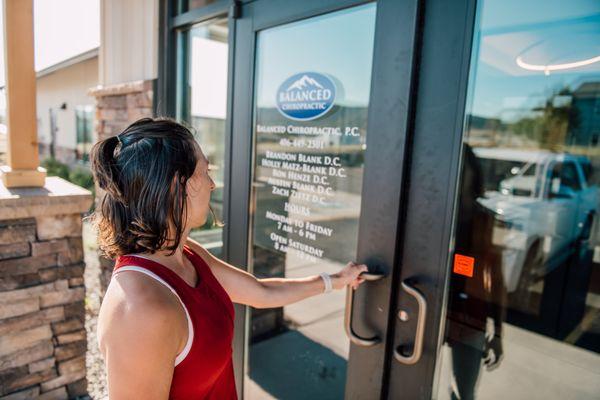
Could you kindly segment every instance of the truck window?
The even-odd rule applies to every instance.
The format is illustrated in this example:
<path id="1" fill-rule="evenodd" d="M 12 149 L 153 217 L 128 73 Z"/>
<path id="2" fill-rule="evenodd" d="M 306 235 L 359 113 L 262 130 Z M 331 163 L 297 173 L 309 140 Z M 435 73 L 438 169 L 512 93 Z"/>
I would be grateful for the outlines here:
<path id="1" fill-rule="evenodd" d="M 560 183 L 560 187 L 567 187 L 575 191 L 581 190 L 581 186 L 579 178 L 575 164 L 572 162 L 558 162 L 553 166 L 552 177 L 552 182 L 555 182 L 555 179 L 558 178 Z"/>
<path id="2" fill-rule="evenodd" d="M 489 191 L 498 190 L 501 181 L 519 174 L 523 176 L 534 176 L 536 171 L 536 163 L 527 163 L 516 161 L 503 160 L 488 158 L 478 158 L 485 184 L 484 185 L 484 190 Z M 511 171 L 518 171 L 516 174 Z"/>
<path id="3" fill-rule="evenodd" d="M 587 162 L 582 162 L 580 163 L 584 176 L 584 178 L 588 185 L 593 184 L 592 180 L 593 172 L 593 171 L 591 163 Z"/>

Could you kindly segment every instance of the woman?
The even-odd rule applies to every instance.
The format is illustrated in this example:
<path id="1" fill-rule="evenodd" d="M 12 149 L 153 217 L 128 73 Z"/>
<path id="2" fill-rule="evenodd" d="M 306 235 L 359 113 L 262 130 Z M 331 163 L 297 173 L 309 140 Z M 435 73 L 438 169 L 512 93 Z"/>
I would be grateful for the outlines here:
<path id="1" fill-rule="evenodd" d="M 187 237 L 191 229 L 203 225 L 208 218 L 210 193 L 216 186 L 209 174 L 209 164 L 189 130 L 171 120 L 146 118 L 133 123 L 120 134 L 97 143 L 92 150 L 91 159 L 94 178 L 105 194 L 93 218 L 98 230 L 101 250 L 108 258 L 116 258 L 115 270 L 102 304 L 98 321 L 98 342 L 107 366 L 109 396 L 110 400 L 131 399 L 236 399 L 236 394 L 232 364 L 233 302 L 260 308 L 284 306 L 332 289 L 341 289 L 350 284 L 355 290 L 363 280 L 359 275 L 368 268 L 351 262 L 338 273 L 331 275 L 324 274 L 298 279 L 259 279 L 213 256 L 198 243 Z"/>

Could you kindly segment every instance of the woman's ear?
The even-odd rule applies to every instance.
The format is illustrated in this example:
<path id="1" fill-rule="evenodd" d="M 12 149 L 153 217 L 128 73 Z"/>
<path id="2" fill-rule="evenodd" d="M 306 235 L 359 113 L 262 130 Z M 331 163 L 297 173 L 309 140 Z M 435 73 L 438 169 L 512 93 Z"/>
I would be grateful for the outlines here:
<path id="1" fill-rule="evenodd" d="M 186 191 L 189 193 L 193 193 L 197 192 L 199 188 L 199 184 L 198 179 L 197 179 L 193 176 L 187 180 L 187 182 Z"/>

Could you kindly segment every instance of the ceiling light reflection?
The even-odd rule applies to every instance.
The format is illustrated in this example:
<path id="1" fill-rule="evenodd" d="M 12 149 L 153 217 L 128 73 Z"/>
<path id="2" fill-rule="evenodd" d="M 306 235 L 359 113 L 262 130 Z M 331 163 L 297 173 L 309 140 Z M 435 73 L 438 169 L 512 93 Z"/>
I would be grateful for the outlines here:
<path id="1" fill-rule="evenodd" d="M 532 71 L 543 71 L 545 75 L 549 75 L 551 71 L 554 71 L 570 69 L 581 67 L 600 62 L 600 56 L 598 56 L 583 60 L 567 63 L 559 64 L 537 65 L 524 62 L 521 56 L 518 56 L 515 61 L 518 66 L 524 69 Z"/>

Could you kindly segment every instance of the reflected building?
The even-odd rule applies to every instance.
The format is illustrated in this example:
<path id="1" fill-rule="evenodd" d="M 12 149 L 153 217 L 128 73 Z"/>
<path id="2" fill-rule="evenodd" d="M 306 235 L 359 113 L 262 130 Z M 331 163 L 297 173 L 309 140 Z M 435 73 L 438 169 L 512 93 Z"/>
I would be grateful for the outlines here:
<path id="1" fill-rule="evenodd" d="M 598 142 L 600 135 L 600 78 L 583 82 L 573 91 L 571 107 L 575 111 L 572 113 L 576 116 L 577 124 L 570 121 L 569 125 L 574 127 L 569 130 L 569 144 L 577 146 L 585 146 L 594 147 L 598 146 Z"/>

